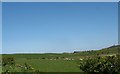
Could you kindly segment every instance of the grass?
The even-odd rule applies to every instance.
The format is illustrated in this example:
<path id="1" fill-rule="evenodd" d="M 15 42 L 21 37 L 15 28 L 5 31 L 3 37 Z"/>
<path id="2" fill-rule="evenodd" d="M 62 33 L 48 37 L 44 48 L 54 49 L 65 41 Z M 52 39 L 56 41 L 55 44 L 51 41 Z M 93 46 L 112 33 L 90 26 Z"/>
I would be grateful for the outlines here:
<path id="1" fill-rule="evenodd" d="M 60 60 L 48 60 L 34 59 L 26 60 L 28 59 L 19 59 L 15 61 L 17 62 L 16 63 L 20 64 L 24 64 L 26 62 L 28 64 L 29 64 L 33 67 L 41 72 L 80 72 L 80 70 L 78 64 L 77 65 L 76 61 L 72 61 Z"/>
<path id="2" fill-rule="evenodd" d="M 64 53 L 60 54 L 54 53 L 38 54 L 3 54 L 3 57 L 14 57 L 15 59 L 16 64 L 24 65 L 26 62 L 29 66 L 30 65 L 37 70 L 39 70 L 41 72 L 82 72 L 82 70 L 80 70 L 79 65 L 79 61 L 80 63 L 79 59 L 85 59 L 89 57 L 93 57 L 99 54 L 101 56 L 106 56 L 113 55 L 117 54 L 118 50 L 118 47 L 120 46 L 111 46 L 113 47 L 105 48 L 100 50 L 96 50 L 86 51 L 74 53 Z M 20 72 L 22 71 L 18 68 L 15 68 L 10 71 L 13 71 Z M 67 59 L 69 58 L 70 60 Z M 6 69 L 5 67 L 4 69 Z M 71 60 L 72 59 L 74 60 Z"/>

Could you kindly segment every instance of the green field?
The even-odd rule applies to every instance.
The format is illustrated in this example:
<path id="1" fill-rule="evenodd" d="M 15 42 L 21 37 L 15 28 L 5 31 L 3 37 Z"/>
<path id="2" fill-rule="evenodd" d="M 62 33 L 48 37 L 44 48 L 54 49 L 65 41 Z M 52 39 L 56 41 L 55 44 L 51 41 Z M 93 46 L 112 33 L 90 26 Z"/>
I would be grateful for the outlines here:
<path id="1" fill-rule="evenodd" d="M 32 65 L 32 67 L 36 68 L 34 69 L 39 69 L 39 71 L 44 72 L 80 72 L 79 67 L 76 62 L 77 61 L 72 61 L 58 60 L 44 60 L 36 59 L 28 60 L 24 59 L 20 59 L 15 62 L 21 64 L 22 64 L 26 62 L 31 65 Z"/>
<path id="2" fill-rule="evenodd" d="M 20 54 L 17 54 L 13 55 L 3 55 L 7 57 L 9 56 L 10 57 L 14 57 L 17 64 L 24 65 L 24 63 L 28 63 L 27 64 L 32 66 L 34 68 L 40 71 L 41 72 L 81 72 L 81 70 L 79 68 L 79 64 L 78 60 L 72 59 L 68 59 L 68 58 L 72 58 L 72 56 L 70 55 L 67 56 L 65 53 L 65 55 L 59 54 L 41 54 L 43 55 L 39 54 L 23 54 L 25 55 Z M 21 70 L 17 69 L 18 72 Z M 73 59 L 74 57 L 75 57 L 74 55 Z M 65 58 L 66 56 L 67 58 Z"/>
<path id="3" fill-rule="evenodd" d="M 120 46 L 111 46 L 113 47 L 106 48 L 99 50 L 81 51 L 83 52 L 66 53 L 60 53 L 62 54 L 54 53 L 38 54 L 3 54 L 3 58 L 6 57 L 13 57 L 15 60 L 15 67 L 11 67 L 11 70 L 10 67 L 6 66 L 7 67 L 3 67 L 3 71 L 6 71 L 4 70 L 8 69 L 12 72 L 22 72 L 22 70 L 18 67 L 16 66 L 18 65 L 23 66 L 25 63 L 33 68 L 33 70 L 39 70 L 41 72 L 82 72 L 82 70 L 80 70 L 79 65 L 80 65 L 80 61 L 81 61 L 90 57 L 91 58 L 93 58 L 99 55 L 99 56 L 103 57 L 104 56 L 112 56 L 117 54 L 118 52 L 118 47 Z"/>

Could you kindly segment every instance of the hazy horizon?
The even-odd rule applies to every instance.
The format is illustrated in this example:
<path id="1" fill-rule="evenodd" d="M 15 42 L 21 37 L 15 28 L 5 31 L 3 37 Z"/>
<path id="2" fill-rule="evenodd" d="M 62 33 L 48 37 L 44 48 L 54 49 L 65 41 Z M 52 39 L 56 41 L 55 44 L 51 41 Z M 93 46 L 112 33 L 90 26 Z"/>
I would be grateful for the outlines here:
<path id="1" fill-rule="evenodd" d="M 81 49 L 77 50 L 79 49 L 75 50 L 71 51 L 72 52 L 67 51 L 63 52 L 16 52 L 6 53 L 2 53 L 3 54 L 29 54 L 27 53 L 31 54 L 35 54 L 33 53 L 38 54 L 42 54 L 53 53 L 57 54 L 66 53 L 74 53 L 76 51 L 80 52 L 85 51 L 95 50 L 99 50 L 113 46 L 113 45 L 105 47 L 104 47 L 100 49 L 91 49 L 81 50 L 83 49 L 79 50 Z M 118 45 L 120 44 L 116 44 L 114 45 Z M 0 53 L 0 54 L 1 54 L 1 53 Z"/>
<path id="2" fill-rule="evenodd" d="M 2 32 L 2 36 L 3 40 L 2 45 L 3 43 L 2 53 L 9 53 L 30 52 L 43 52 L 47 53 L 58 52 L 72 52 L 76 50 L 89 50 L 100 49 L 111 46 L 118 43 L 118 3 L 116 2 L 105 2 L 100 3 L 94 2 L 88 3 L 90 2 L 65 2 L 61 3 L 63 2 L 56 3 L 58 2 L 53 2 L 47 3 L 49 2 L 44 3 L 44 2 L 33 3 L 25 2 L 27 3 L 18 2 L 20 3 L 15 2 L 13 3 L 2 3 L 3 10 L 2 11 L 3 16 L 2 21 L 3 19 Z"/>

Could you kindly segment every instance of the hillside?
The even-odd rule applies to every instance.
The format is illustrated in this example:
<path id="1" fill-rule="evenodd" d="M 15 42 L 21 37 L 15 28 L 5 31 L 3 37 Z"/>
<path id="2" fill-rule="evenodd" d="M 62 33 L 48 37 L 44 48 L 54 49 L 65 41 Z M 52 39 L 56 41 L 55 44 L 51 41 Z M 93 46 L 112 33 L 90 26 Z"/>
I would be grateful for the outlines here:
<path id="1" fill-rule="evenodd" d="M 3 58 L 5 56 L 12 56 L 16 58 L 29 58 L 27 59 L 31 58 L 35 58 L 33 59 L 37 58 L 35 59 L 40 58 L 42 59 L 49 58 L 47 59 L 52 58 L 59 58 L 57 59 L 62 58 L 66 58 L 64 57 L 72 58 L 76 58 L 76 59 L 81 56 L 82 57 L 89 56 L 102 55 L 108 55 L 117 54 L 120 47 L 120 45 L 115 45 L 117 46 L 112 46 L 105 48 L 104 48 L 100 50 L 95 50 L 83 51 L 79 52 L 67 53 L 52 53 L 38 54 L 31 54 L 33 53 L 29 54 L 3 54 Z"/>
<path id="2" fill-rule="evenodd" d="M 15 69 L 11 68 L 8 67 L 10 66 L 7 66 L 3 67 L 3 71 L 5 71 L 9 69 L 9 71 L 14 72 L 21 72 L 22 70 L 23 69 L 19 68 L 19 64 L 21 66 L 26 66 L 26 64 L 31 67 L 31 65 L 34 69 L 35 67 L 35 70 L 39 70 L 41 72 L 82 72 L 79 67 L 79 64 L 80 60 L 84 60 L 89 58 L 93 58 L 93 59 L 97 56 L 112 56 L 117 54 L 118 52 L 118 48 L 120 48 L 120 47 L 118 44 L 117 46 L 113 46 L 99 50 L 82 51 L 81 52 L 65 53 L 53 53 L 37 54 L 2 54 L 3 56 L 1 57 L 5 58 L 9 58 L 8 59 L 9 62 L 9 59 L 13 59 L 15 63 Z M 4 59 L 6 63 L 7 62 L 6 59 Z"/>

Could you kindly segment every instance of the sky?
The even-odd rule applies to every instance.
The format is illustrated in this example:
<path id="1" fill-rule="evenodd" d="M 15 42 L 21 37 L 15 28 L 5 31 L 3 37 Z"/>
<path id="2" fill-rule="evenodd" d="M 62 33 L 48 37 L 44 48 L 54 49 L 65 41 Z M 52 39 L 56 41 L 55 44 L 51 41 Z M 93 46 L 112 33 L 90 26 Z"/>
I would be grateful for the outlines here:
<path id="1" fill-rule="evenodd" d="M 3 13 L 2 21 L 3 25 L 2 26 L 2 52 L 5 53 L 50 53 L 71 52 L 76 51 L 91 50 L 105 48 L 118 43 L 117 36 L 118 38 L 118 7 L 117 2 L 103 2 L 99 3 L 91 2 L 44 2 L 37 2 L 39 3 L 33 2 L 14 2 L 8 3 L 6 2 L 2 4 L 2 15 Z"/>
<path id="2" fill-rule="evenodd" d="M 118 21 L 118 43 L 120 46 L 120 21 Z M 118 4 L 118 11 L 120 14 L 120 2 Z M 119 13 L 118 16 L 119 19 L 120 15 Z"/>
<path id="3" fill-rule="evenodd" d="M 118 2 L 120 0 L 2 0 L 2 2 Z"/>
<path id="4" fill-rule="evenodd" d="M 2 53 L 2 17 L 0 17 L 0 53 Z M 0 1 L 0 16 L 2 16 L 2 3 Z"/>

